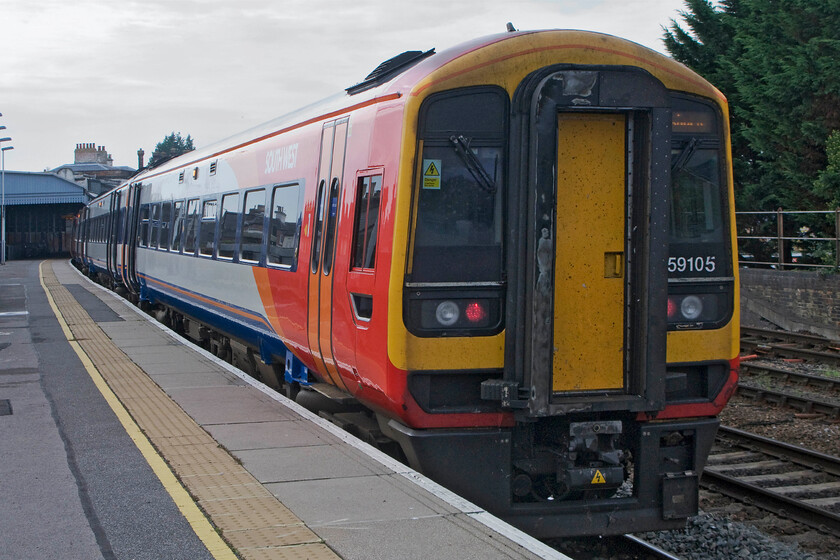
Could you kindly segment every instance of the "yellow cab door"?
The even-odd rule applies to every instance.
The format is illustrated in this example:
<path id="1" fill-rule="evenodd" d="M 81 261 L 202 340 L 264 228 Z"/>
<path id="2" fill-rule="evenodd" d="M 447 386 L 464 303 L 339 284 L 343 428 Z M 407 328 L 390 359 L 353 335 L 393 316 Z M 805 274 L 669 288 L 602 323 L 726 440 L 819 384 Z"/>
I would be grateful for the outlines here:
<path id="1" fill-rule="evenodd" d="M 555 248 L 552 389 L 554 393 L 580 391 L 622 391 L 625 386 L 625 321 L 625 256 L 627 148 L 626 115 L 618 113 L 567 113 L 559 112 L 557 130 L 556 239 Z"/>

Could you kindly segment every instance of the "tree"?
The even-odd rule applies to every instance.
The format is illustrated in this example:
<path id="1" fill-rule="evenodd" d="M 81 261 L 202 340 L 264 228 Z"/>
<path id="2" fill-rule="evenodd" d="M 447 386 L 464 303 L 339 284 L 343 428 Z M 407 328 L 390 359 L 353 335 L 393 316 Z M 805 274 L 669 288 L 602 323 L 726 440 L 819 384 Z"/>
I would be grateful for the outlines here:
<path id="1" fill-rule="evenodd" d="M 168 160 L 188 152 L 194 150 L 193 140 L 189 134 L 186 138 L 182 138 L 180 133 L 173 132 L 162 140 L 156 146 L 149 160 L 147 167 L 152 168 Z"/>
<path id="2" fill-rule="evenodd" d="M 664 42 L 669 53 L 717 85 L 730 101 L 737 204 L 743 209 L 771 210 L 781 206 L 790 209 L 824 209 L 832 204 L 840 192 L 828 188 L 829 176 L 817 182 L 827 165 L 826 142 L 833 130 L 840 130 L 840 6 L 840 0 L 729 0 L 714 4 L 707 0 L 686 0 L 687 10 L 681 13 L 688 30 L 675 21 L 665 33 Z"/>

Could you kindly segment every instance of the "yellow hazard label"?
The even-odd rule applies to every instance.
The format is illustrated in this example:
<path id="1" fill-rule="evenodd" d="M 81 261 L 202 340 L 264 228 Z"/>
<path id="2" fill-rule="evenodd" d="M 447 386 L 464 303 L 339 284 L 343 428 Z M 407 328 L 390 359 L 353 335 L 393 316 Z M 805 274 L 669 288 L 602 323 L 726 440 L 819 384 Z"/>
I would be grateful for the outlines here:
<path id="1" fill-rule="evenodd" d="M 423 159 L 423 189 L 441 189 L 441 159 Z"/>
<path id="2" fill-rule="evenodd" d="M 595 474 L 591 482 L 591 484 L 604 484 L 607 482 L 606 481 L 602 473 L 598 470 L 596 470 Z"/>

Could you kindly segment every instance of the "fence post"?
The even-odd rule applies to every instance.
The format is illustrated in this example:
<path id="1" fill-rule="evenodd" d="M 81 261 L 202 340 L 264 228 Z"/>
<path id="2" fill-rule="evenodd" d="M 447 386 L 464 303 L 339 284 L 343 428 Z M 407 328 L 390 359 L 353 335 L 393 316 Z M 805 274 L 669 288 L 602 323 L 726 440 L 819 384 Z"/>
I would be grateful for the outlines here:
<path id="1" fill-rule="evenodd" d="M 783 211 L 781 207 L 777 209 L 777 240 L 778 256 L 779 270 L 784 270 L 784 242 Z"/>
<path id="2" fill-rule="evenodd" d="M 835 269 L 840 268 L 840 207 L 835 209 Z"/>

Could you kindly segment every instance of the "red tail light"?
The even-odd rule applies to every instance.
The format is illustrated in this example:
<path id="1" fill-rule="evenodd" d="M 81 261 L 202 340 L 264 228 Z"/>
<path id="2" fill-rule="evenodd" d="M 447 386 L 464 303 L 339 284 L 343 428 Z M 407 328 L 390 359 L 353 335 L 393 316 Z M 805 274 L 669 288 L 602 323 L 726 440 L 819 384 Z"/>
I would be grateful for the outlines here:
<path id="1" fill-rule="evenodd" d="M 465 311 L 465 315 L 468 320 L 472 323 L 477 323 L 481 322 L 487 318 L 487 310 L 478 302 L 470 302 L 466 307 Z"/>
<path id="2" fill-rule="evenodd" d="M 667 315 L 669 321 L 675 318 L 677 311 L 677 304 L 674 298 L 669 297 L 667 301 Z"/>

